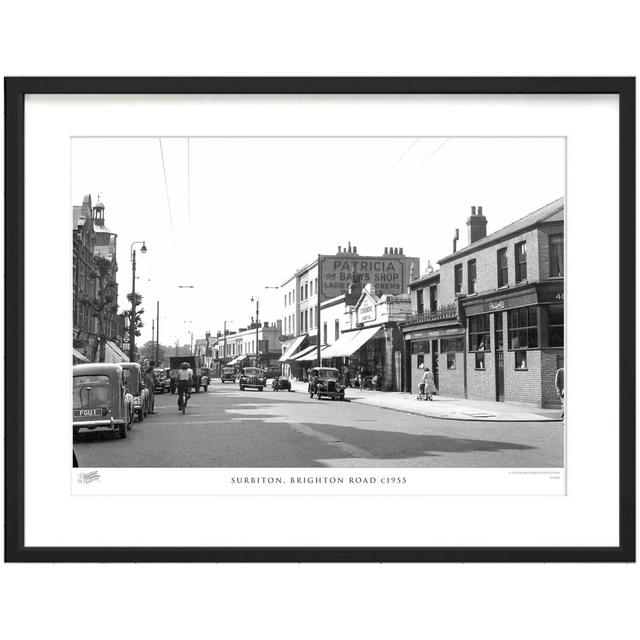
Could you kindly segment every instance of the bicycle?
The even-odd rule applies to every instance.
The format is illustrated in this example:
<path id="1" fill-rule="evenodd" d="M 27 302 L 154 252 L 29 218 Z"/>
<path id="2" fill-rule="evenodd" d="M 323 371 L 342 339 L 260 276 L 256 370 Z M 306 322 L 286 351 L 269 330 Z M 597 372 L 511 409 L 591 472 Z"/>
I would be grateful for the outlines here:
<path id="1" fill-rule="evenodd" d="M 184 416 L 188 400 L 191 396 L 189 388 L 188 387 L 183 390 L 179 390 L 179 397 L 178 399 L 179 409 Z"/>

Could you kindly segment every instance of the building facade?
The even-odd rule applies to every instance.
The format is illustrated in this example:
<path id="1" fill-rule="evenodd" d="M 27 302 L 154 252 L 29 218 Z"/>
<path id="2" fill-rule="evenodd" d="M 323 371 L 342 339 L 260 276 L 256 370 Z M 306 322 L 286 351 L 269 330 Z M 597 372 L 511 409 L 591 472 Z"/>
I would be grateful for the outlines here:
<path id="1" fill-rule="evenodd" d="M 280 343 L 280 338 L 282 334 L 281 323 L 278 321 L 274 323 L 263 322 L 258 325 L 254 323 L 235 332 L 228 331 L 226 335 L 219 335 L 211 347 L 212 351 L 213 367 L 216 372 L 220 372 L 220 367 L 226 364 L 242 366 L 276 367 L 281 354 Z"/>
<path id="2" fill-rule="evenodd" d="M 474 207 L 468 221 L 469 245 L 441 259 L 439 271 L 420 277 L 410 284 L 413 316 L 402 326 L 406 344 L 406 390 L 416 393 L 425 367 L 432 369 L 440 394 L 458 397 L 526 403 L 541 407 L 559 407 L 554 383 L 556 370 L 564 366 L 564 199 L 559 199 L 490 235 L 486 235 L 487 222 L 480 207 Z"/>
<path id="3" fill-rule="evenodd" d="M 343 332 L 353 329 L 354 317 L 353 312 L 363 293 L 363 287 L 369 285 L 369 292 L 377 298 L 404 294 L 411 279 L 412 269 L 419 269 L 419 259 L 405 255 L 402 248 L 385 247 L 383 254 L 378 256 L 360 256 L 356 246 L 349 244 L 345 247 L 340 246 L 335 254 L 319 255 L 317 259 L 293 273 L 281 286 L 283 304 L 282 309 L 282 325 L 283 329 L 281 362 L 283 375 L 303 379 L 308 368 L 317 362 L 317 350 L 310 349 L 320 342 L 321 352 L 339 340 Z"/>
<path id="4" fill-rule="evenodd" d="M 100 347 L 103 342 L 102 358 L 113 357 L 114 352 L 121 361 L 125 357 L 120 349 L 123 332 L 122 322 L 117 312 L 117 262 L 116 251 L 117 236 L 105 227 L 104 204 L 99 201 L 92 207 L 91 195 L 85 195 L 82 205 L 73 207 L 73 271 L 72 275 L 73 305 L 72 315 L 74 359 L 78 361 L 98 361 L 101 357 Z"/>

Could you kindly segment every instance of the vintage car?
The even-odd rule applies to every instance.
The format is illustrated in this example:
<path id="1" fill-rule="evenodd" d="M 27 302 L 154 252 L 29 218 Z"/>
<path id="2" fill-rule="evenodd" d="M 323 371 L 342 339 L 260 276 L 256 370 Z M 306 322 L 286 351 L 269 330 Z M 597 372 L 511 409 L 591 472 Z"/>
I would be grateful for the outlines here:
<path id="1" fill-rule="evenodd" d="M 274 391 L 286 390 L 291 391 L 291 383 L 289 379 L 285 377 L 277 376 L 273 378 L 271 385 Z"/>
<path id="2" fill-rule="evenodd" d="M 206 367 L 201 367 L 201 384 L 204 392 L 208 390 L 209 383 L 211 378 L 211 372 L 210 368 Z"/>
<path id="3" fill-rule="evenodd" d="M 232 366 L 225 366 L 222 368 L 221 379 L 221 383 L 228 382 L 235 382 L 237 377 L 236 373 L 236 369 Z"/>
<path id="4" fill-rule="evenodd" d="M 156 377 L 156 380 L 154 390 L 157 393 L 165 393 L 165 370 L 161 368 L 156 368 L 153 370 Z"/>
<path id="5" fill-rule="evenodd" d="M 138 422 L 142 422 L 149 411 L 149 393 L 144 385 L 141 368 L 138 363 L 124 362 L 120 364 L 123 370 L 126 389 L 133 396 L 134 408 Z"/>
<path id="6" fill-rule="evenodd" d="M 345 386 L 342 382 L 338 369 L 327 367 L 314 367 L 310 375 L 308 389 L 311 399 L 316 393 L 318 400 L 325 396 L 329 397 L 333 400 L 338 399 L 343 400 L 345 396 Z"/>
<path id="7" fill-rule="evenodd" d="M 244 367 L 239 379 L 239 386 L 241 391 L 248 387 L 255 388 L 262 392 L 266 383 L 266 377 L 263 369 L 255 367 Z"/>
<path id="8" fill-rule="evenodd" d="M 134 410 L 133 397 L 126 391 L 122 366 L 112 363 L 92 363 L 73 366 L 73 431 L 74 435 L 83 430 L 94 431 L 102 430 L 118 432 L 121 439 L 127 437 L 127 430 L 132 428 L 134 417 Z"/>

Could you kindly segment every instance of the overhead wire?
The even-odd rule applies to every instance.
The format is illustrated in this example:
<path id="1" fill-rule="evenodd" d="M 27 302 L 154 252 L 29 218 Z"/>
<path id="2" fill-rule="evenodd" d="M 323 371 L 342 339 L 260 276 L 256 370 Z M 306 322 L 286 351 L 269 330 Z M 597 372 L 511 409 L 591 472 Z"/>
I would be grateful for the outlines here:
<path id="1" fill-rule="evenodd" d="M 191 138 L 187 137 L 187 193 L 188 229 L 188 234 L 189 242 L 191 242 L 191 209 L 190 186 L 190 139 Z"/>
<path id="2" fill-rule="evenodd" d="M 451 138 L 446 138 L 434 151 L 425 158 L 411 174 L 412 176 L 419 171 L 435 154 L 439 152 L 442 148 Z"/>
<path id="3" fill-rule="evenodd" d="M 168 187 L 167 177 L 164 156 L 162 142 L 162 138 L 158 137 L 159 142 L 161 157 L 165 189 L 167 201 L 169 217 L 171 229 L 172 238 L 175 242 L 174 230 L 172 214 L 171 206 Z"/>
<path id="4" fill-rule="evenodd" d="M 387 171 L 386 174 L 387 175 L 394 169 L 411 150 L 420 140 L 420 138 L 416 138 L 413 142 L 396 160 Z"/>

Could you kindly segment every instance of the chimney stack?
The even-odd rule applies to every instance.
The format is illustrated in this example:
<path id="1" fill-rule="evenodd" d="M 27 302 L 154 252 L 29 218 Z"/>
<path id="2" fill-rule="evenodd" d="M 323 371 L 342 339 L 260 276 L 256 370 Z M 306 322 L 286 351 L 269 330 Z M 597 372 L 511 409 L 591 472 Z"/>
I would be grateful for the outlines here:
<path id="1" fill-rule="evenodd" d="M 467 219 L 468 233 L 468 237 L 469 245 L 487 236 L 487 219 L 482 214 L 482 206 L 471 206 L 471 216 Z"/>
<path id="2" fill-rule="evenodd" d="M 455 232 L 453 240 L 453 252 L 454 254 L 457 250 L 457 242 L 459 239 L 459 229 L 455 229 Z"/>

